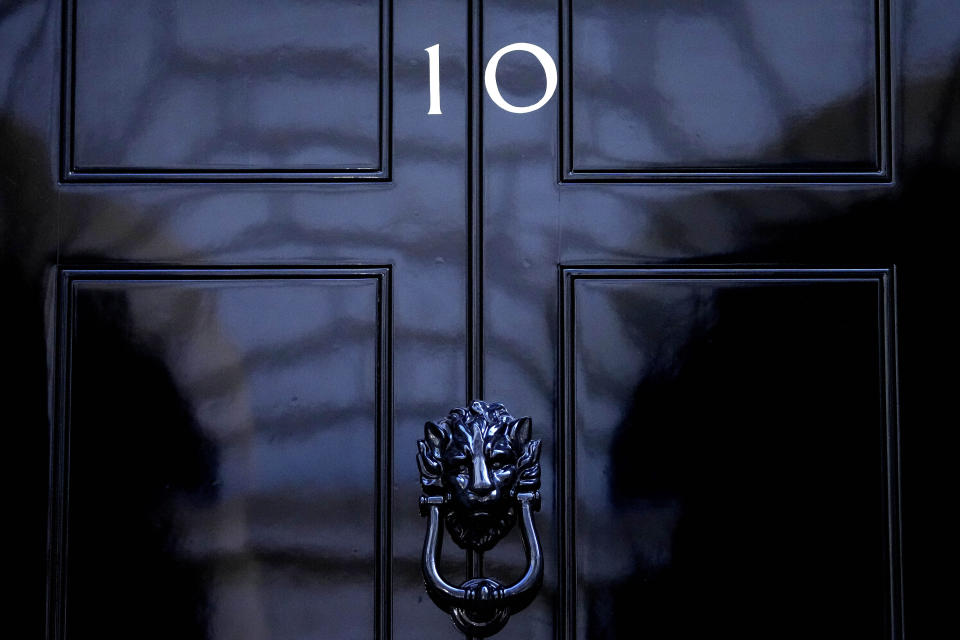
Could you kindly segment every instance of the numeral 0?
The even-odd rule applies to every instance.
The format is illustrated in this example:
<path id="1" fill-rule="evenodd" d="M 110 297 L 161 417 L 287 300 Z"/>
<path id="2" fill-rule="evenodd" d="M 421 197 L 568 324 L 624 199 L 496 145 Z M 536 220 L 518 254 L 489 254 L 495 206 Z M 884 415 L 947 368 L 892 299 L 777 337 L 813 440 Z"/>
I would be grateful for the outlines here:
<path id="1" fill-rule="evenodd" d="M 528 43 L 517 42 L 506 46 L 497 51 L 488 61 L 484 75 L 485 88 L 490 98 L 497 106 L 506 111 L 519 114 L 533 112 L 544 106 L 552 97 L 556 90 L 558 80 L 556 64 L 550 55 L 541 47 Z M 546 83 L 544 94 L 536 103 L 526 106 L 516 106 L 506 101 L 501 95 L 497 82 L 497 69 L 501 58 L 512 51 L 523 51 L 534 55 L 540 63 L 545 73 Z M 440 102 L 439 43 L 425 49 L 428 54 L 429 64 L 430 101 L 428 115 L 442 115 Z"/>

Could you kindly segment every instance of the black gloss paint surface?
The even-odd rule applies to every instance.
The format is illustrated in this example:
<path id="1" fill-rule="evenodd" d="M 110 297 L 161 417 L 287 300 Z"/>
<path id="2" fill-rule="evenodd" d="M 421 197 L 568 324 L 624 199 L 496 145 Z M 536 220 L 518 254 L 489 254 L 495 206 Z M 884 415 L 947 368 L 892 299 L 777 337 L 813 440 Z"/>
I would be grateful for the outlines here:
<path id="1" fill-rule="evenodd" d="M 65 130 L 64 170 L 66 179 L 184 179 L 286 178 L 291 179 L 382 178 L 389 175 L 389 42 L 390 6 L 386 1 L 283 3 L 209 1 L 189 3 L 135 2 L 118 11 L 115 3 L 96 0 L 68 2 L 64 114 Z"/>
<path id="2" fill-rule="evenodd" d="M 349 638 L 368 638 L 376 629 L 379 602 L 375 586 L 384 579 L 378 567 L 378 443 L 385 442 L 380 429 L 378 375 L 383 309 L 377 308 L 380 282 L 375 271 L 352 280 L 315 271 L 312 278 L 289 280 L 282 271 L 240 274 L 232 279 L 197 280 L 182 276 L 153 281 L 151 274 L 109 272 L 85 281 L 83 271 L 70 279 L 68 392 L 69 458 L 66 486 L 69 571 L 65 587 L 67 636 L 86 637 L 156 621 L 137 632 L 142 637 L 245 637 L 300 638 L 305 634 Z M 112 614 L 106 622 L 100 606 L 103 584 L 124 585 L 109 598 Z"/>
<path id="3" fill-rule="evenodd" d="M 928 358 L 953 363 L 949 275 L 957 240 L 946 231 L 960 171 L 960 13 L 952 0 L 782 0 L 597 2 L 558 0 L 277 2 L 40 0 L 0 4 L 0 256 L 9 486 L 10 553 L 28 566 L 9 569 L 11 626 L 52 638 L 450 638 L 457 633 L 422 588 L 416 447 L 426 421 L 479 397 L 533 418 L 542 449 L 543 506 L 536 518 L 546 564 L 541 593 L 496 638 L 538 640 L 717 635 L 892 638 L 924 638 L 943 597 L 926 577 L 947 555 L 935 536 L 953 451 L 941 443 L 954 391 Z M 483 94 L 483 65 L 499 48 L 517 41 L 540 45 L 557 61 L 561 86 L 546 107 L 523 116 L 502 111 Z M 528 53 L 510 53 L 499 62 L 502 97 L 516 105 L 536 103 L 544 90 L 543 70 Z M 512 583 L 524 564 L 519 537 L 512 533 L 485 556 L 485 573 Z M 440 43 L 441 116 L 428 116 L 428 47 Z M 452 580 L 463 578 L 463 560 L 447 550 L 440 570 Z M 902 468 L 904 571 L 901 591 L 898 485 Z"/>
<path id="4" fill-rule="evenodd" d="M 741 0 L 719 3 L 685 2 L 610 3 L 564 0 L 570 6 L 566 21 L 570 58 L 568 125 L 572 133 L 569 152 L 574 180 L 623 173 L 650 180 L 659 171 L 695 174 L 699 172 L 820 173 L 879 170 L 881 163 L 881 119 L 887 119 L 886 102 L 886 3 L 869 0 L 817 0 L 800 3 Z"/>
<path id="5" fill-rule="evenodd" d="M 886 458 L 882 327 L 885 323 L 880 281 L 780 280 L 680 274 L 678 280 L 658 280 L 639 271 L 619 280 L 605 279 L 603 269 L 574 281 L 569 291 L 573 337 L 567 374 L 572 380 L 569 498 L 574 535 L 571 564 L 576 592 L 575 624 L 580 638 L 625 638 L 640 619 L 646 638 L 695 637 L 713 633 L 751 637 L 810 637 L 829 619 L 832 634 L 882 637 L 886 631 L 882 612 L 890 585 L 886 570 L 885 484 L 879 461 Z"/>

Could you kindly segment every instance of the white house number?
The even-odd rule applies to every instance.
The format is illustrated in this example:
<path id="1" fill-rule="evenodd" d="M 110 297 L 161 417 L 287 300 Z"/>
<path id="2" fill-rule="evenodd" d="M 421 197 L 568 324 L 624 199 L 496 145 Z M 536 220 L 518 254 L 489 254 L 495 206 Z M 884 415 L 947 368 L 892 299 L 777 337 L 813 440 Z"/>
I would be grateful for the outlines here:
<path id="1" fill-rule="evenodd" d="M 536 111 L 548 103 L 556 90 L 558 79 L 556 63 L 542 47 L 529 43 L 517 42 L 508 45 L 498 50 L 487 63 L 484 74 L 484 83 L 488 95 L 497 106 L 508 112 L 521 114 Z M 546 79 L 546 85 L 543 96 L 536 103 L 525 106 L 517 106 L 506 101 L 501 94 L 497 82 L 497 69 L 502 56 L 515 51 L 523 51 L 531 54 L 541 63 Z M 428 54 L 429 64 L 430 101 L 428 115 L 442 115 L 440 101 L 439 43 L 425 49 Z"/>

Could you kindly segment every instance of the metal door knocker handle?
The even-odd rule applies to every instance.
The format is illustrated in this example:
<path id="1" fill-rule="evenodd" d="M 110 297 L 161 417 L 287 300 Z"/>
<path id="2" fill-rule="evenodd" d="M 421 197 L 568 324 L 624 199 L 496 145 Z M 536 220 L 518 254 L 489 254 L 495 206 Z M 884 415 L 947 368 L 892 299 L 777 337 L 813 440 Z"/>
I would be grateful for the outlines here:
<path id="1" fill-rule="evenodd" d="M 443 419 L 425 423 L 425 439 L 418 441 L 419 452 L 417 457 L 423 494 L 420 499 L 420 515 L 428 517 L 428 527 L 422 554 L 422 571 L 427 592 L 435 604 L 448 613 L 461 631 L 475 637 L 487 637 L 501 630 L 511 616 L 530 604 L 541 586 L 543 577 L 543 558 L 532 515 L 540 506 L 540 440 L 531 440 L 532 421 L 527 417 L 514 419 L 501 404 L 476 401 L 467 408 L 455 408 Z M 509 532 L 519 517 L 528 570 L 515 584 L 505 586 L 492 578 L 481 576 L 483 552 L 490 549 Z M 445 523 L 456 545 L 468 551 L 468 579 L 458 586 L 451 585 L 441 576 L 437 565 L 441 550 Z"/>

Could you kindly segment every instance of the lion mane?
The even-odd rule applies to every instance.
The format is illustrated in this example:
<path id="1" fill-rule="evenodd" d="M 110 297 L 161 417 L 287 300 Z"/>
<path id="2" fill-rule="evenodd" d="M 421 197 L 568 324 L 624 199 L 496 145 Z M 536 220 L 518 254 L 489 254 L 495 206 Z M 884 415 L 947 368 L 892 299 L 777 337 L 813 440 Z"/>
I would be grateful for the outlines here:
<path id="1" fill-rule="evenodd" d="M 482 551 L 490 549 L 507 534 L 517 519 L 517 494 L 537 491 L 540 486 L 540 440 L 530 440 L 530 418 L 515 419 L 502 404 L 475 401 L 467 408 L 455 408 L 443 419 L 425 423 L 425 439 L 418 441 L 419 452 L 417 457 L 422 491 L 425 496 L 438 496 L 444 499 L 444 520 L 453 540 L 461 548 Z M 496 503 L 489 506 L 490 514 L 479 522 L 474 521 L 468 524 L 468 507 L 456 499 L 449 480 L 451 474 L 456 475 L 451 457 L 464 451 L 480 437 L 485 451 L 496 445 L 502 448 L 505 442 L 514 455 L 516 470 L 509 485 L 499 487 L 500 493 Z"/>

